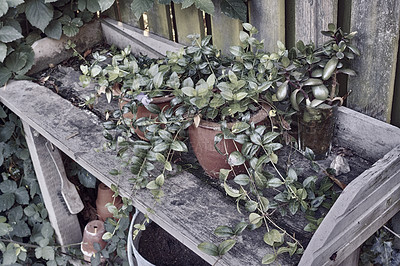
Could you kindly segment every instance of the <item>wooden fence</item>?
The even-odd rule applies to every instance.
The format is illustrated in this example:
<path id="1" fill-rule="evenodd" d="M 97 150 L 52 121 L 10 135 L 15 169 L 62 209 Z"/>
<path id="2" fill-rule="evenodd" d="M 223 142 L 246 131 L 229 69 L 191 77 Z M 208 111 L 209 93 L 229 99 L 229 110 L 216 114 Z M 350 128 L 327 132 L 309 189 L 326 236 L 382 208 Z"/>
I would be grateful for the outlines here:
<path id="1" fill-rule="evenodd" d="M 286 44 L 287 48 L 293 47 L 297 40 L 308 42 L 312 41 L 317 45 L 322 43 L 324 38 L 319 31 L 327 29 L 328 23 L 335 23 L 347 32 L 354 31 L 359 32 L 354 43 L 360 48 L 361 56 L 354 61 L 353 67 L 359 75 L 341 81 L 342 92 L 347 89 L 353 92 L 348 99 L 347 106 L 355 110 L 400 127 L 400 56 L 398 55 L 400 18 L 400 0 L 390 0 L 384 1 L 374 0 L 248 0 L 248 21 L 260 30 L 257 38 L 265 40 L 265 51 L 272 51 L 277 49 L 276 44 L 278 40 Z M 183 10 L 179 4 L 168 6 L 159 4 L 155 1 L 154 8 L 139 20 L 136 20 L 129 8 L 131 0 L 119 0 L 119 4 L 108 15 L 125 23 L 144 29 L 161 36 L 184 44 L 188 44 L 187 34 L 197 33 L 203 36 L 212 33 L 214 45 L 226 52 L 230 46 L 238 43 L 241 24 L 239 20 L 231 19 L 220 12 L 220 0 L 214 0 L 215 12 L 213 16 L 205 15 L 193 6 Z"/>

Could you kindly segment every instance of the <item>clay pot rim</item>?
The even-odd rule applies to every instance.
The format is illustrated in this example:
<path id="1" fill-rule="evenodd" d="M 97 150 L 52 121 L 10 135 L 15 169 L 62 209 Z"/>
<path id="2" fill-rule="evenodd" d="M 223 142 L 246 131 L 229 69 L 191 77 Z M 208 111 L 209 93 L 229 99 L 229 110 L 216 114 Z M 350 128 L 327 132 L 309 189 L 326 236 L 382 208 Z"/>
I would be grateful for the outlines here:
<path id="1" fill-rule="evenodd" d="M 262 105 L 261 109 L 256 112 L 250 119 L 250 122 L 255 122 L 253 123 L 257 124 L 264 120 L 268 115 L 267 111 L 264 109 L 270 109 L 270 107 L 265 105 Z M 221 126 L 219 123 L 206 120 L 201 120 L 201 121 L 198 127 L 200 127 L 206 129 L 217 131 L 219 131 L 221 130 Z M 231 123 L 227 123 L 228 128 L 232 128 L 232 126 L 237 122 L 229 122 Z"/>

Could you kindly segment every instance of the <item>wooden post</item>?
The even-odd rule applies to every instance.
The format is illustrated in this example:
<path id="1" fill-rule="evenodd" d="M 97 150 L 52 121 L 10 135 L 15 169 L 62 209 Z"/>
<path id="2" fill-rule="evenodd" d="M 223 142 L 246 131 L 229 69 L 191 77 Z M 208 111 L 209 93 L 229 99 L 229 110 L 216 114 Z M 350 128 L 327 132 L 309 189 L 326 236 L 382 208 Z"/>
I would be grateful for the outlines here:
<path id="1" fill-rule="evenodd" d="M 337 14 L 338 0 L 296 0 L 295 7 L 295 41 L 302 40 L 306 43 L 313 42 L 317 45 L 320 45 L 327 40 L 327 37 L 323 36 L 320 32 L 327 29 L 329 23 L 337 24 Z"/>
<path id="2" fill-rule="evenodd" d="M 348 99 L 348 106 L 353 109 L 376 118 L 383 121 L 390 122 L 394 90 L 394 86 L 396 73 L 396 64 L 399 45 L 400 5 L 400 1 L 393 0 L 389 1 L 383 1 L 373 0 L 369 1 L 357 0 L 353 0 L 351 10 L 351 31 L 357 31 L 358 33 L 354 40 L 354 44 L 360 48 L 361 56 L 354 60 L 352 67 L 357 73 L 357 77 L 350 77 L 348 87 L 353 92 Z"/>
<path id="3" fill-rule="evenodd" d="M 249 19 L 250 23 L 258 29 L 259 33 L 255 37 L 261 40 L 264 39 L 264 46 L 266 51 L 277 51 L 277 42 L 278 40 L 285 44 L 285 1 L 279 0 L 271 0 L 267 1 L 263 0 L 253 0 L 249 2 Z"/>
<path id="4" fill-rule="evenodd" d="M 229 50 L 230 46 L 240 44 L 239 33 L 242 28 L 240 20 L 227 17 L 225 14 L 221 13 L 220 0 L 214 2 L 215 6 L 215 10 L 214 14 L 211 18 L 212 30 L 212 36 L 213 44 L 225 54 L 229 54 Z"/>
<path id="5" fill-rule="evenodd" d="M 202 12 L 200 11 L 193 5 L 191 7 L 184 9 L 180 8 L 183 6 L 180 4 L 174 5 L 177 34 L 178 38 L 178 42 L 185 45 L 191 45 L 191 40 L 187 38 L 188 35 L 193 34 L 200 34 L 200 38 L 204 37 L 205 33 Z"/>
<path id="6" fill-rule="evenodd" d="M 160 4 L 157 2 L 155 2 L 152 9 L 147 13 L 148 23 L 150 32 L 155 33 L 155 34 L 160 36 L 171 40 L 173 39 L 172 32 L 172 28 L 170 14 L 170 6 L 168 5 Z"/>
<path id="7" fill-rule="evenodd" d="M 45 138 L 31 128 L 27 123 L 23 121 L 23 125 L 26 136 L 26 139 L 38 181 L 46 208 L 48 212 L 50 222 L 55 231 L 59 245 L 64 245 L 78 243 L 82 241 L 82 235 L 77 215 L 71 214 L 68 209 L 61 193 L 61 180 L 56 167 L 45 145 L 47 141 Z"/>

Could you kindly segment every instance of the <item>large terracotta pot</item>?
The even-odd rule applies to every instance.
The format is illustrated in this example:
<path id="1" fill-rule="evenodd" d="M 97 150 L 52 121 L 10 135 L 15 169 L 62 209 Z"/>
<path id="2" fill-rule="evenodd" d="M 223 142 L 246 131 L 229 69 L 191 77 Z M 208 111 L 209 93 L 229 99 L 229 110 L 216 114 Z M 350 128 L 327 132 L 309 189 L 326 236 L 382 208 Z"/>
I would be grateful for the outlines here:
<path id="1" fill-rule="evenodd" d="M 85 260 L 89 262 L 93 254 L 97 252 L 93 245 L 94 243 L 98 243 L 102 249 L 106 246 L 106 242 L 102 239 L 103 234 L 105 233 L 104 222 L 99 220 L 95 220 L 90 222 L 85 226 L 85 227 L 83 235 L 83 238 L 81 246 L 81 250 L 84 255 Z"/>
<path id="2" fill-rule="evenodd" d="M 162 110 L 168 109 L 170 107 L 170 103 L 174 96 L 165 96 L 163 97 L 159 97 L 153 98 L 152 102 L 151 103 L 156 105 Z M 140 105 L 137 110 L 136 119 L 138 119 L 144 117 L 157 118 L 158 114 L 153 113 L 148 110 L 142 105 Z M 143 140 L 147 140 L 144 135 L 144 131 L 143 133 L 139 128 L 135 128 L 134 130 L 138 137 Z M 133 116 L 134 117 L 132 113 L 127 113 L 123 115 L 126 118 L 133 119 Z M 125 105 L 128 101 L 129 100 L 121 100 L 120 105 L 121 107 Z"/>
<path id="3" fill-rule="evenodd" d="M 112 203 L 114 199 L 112 196 L 114 195 L 114 192 L 104 184 L 102 182 L 98 187 L 98 192 L 96 202 L 96 207 L 99 220 L 105 221 L 108 218 L 112 218 L 113 214 L 108 211 L 107 207 L 104 206 L 108 203 Z M 121 197 L 117 197 L 114 202 L 114 206 L 118 208 L 120 208 L 122 204 L 122 201 Z"/>
<path id="4" fill-rule="evenodd" d="M 213 122 L 202 120 L 197 128 L 193 125 L 189 127 L 189 136 L 191 145 L 196 156 L 205 173 L 211 177 L 218 179 L 220 169 L 231 169 L 231 167 L 228 163 L 228 157 L 217 152 L 214 146 L 214 138 L 218 133 L 222 133 L 220 129 L 220 124 Z M 242 145 L 231 140 L 227 140 L 223 139 L 217 146 L 223 154 L 229 154 L 236 150 L 235 143 L 240 151 Z M 267 116 L 267 112 L 263 109 L 260 109 L 250 120 L 256 124 L 262 123 Z M 233 167 L 234 173 L 232 171 L 227 178 L 232 179 L 235 175 L 246 172 L 244 165 L 243 165 Z M 234 123 L 229 123 L 227 127 L 231 128 Z"/>

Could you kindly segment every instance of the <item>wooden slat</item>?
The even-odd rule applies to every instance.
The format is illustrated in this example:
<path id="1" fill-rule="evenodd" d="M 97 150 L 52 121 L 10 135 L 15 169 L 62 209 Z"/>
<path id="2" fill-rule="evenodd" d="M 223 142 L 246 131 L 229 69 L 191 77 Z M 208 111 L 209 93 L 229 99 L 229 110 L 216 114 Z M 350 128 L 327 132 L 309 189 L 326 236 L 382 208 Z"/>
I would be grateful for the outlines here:
<path id="1" fill-rule="evenodd" d="M 119 47 L 123 48 L 129 45 L 131 46 L 133 52 L 138 54 L 140 53 L 148 55 L 150 57 L 156 58 L 161 57 L 166 55 L 166 51 L 176 51 L 180 49 L 182 45 L 169 40 L 147 32 L 130 26 L 125 24 L 119 23 L 114 20 L 110 19 L 104 19 L 102 22 L 103 35 L 107 43 L 114 44 Z"/>
<path id="2" fill-rule="evenodd" d="M 61 192 L 61 180 L 58 171 L 45 145 L 47 140 L 29 126 L 27 122 L 23 121 L 23 125 L 28 146 L 38 181 L 43 198 L 44 203 L 48 212 L 50 222 L 55 231 L 58 243 L 61 245 L 75 244 L 81 242 L 82 238 L 82 233 L 77 215 L 70 214 Z"/>
<path id="3" fill-rule="evenodd" d="M 214 1 L 215 8 L 215 12 L 211 18 L 212 32 L 212 36 L 213 44 L 225 54 L 230 54 L 229 51 L 230 46 L 237 45 L 240 43 L 239 37 L 239 33 L 242 28 L 240 20 L 230 18 L 225 15 L 221 13 L 220 0 L 216 0 L 218 1 Z"/>
<path id="4" fill-rule="evenodd" d="M 348 147 L 364 158 L 365 158 L 374 162 L 383 157 L 387 153 L 395 147 L 400 144 L 400 129 L 387 123 L 377 120 L 345 107 L 340 107 L 338 110 L 338 118 L 336 124 L 336 139 L 339 145 L 343 147 Z"/>
<path id="5" fill-rule="evenodd" d="M 133 13 L 131 7 L 132 0 L 118 0 L 117 11 L 117 16 L 118 20 L 120 18 L 122 22 L 134 27 L 138 28 L 143 29 L 144 25 L 142 15 L 140 18 L 136 18 Z"/>
<path id="6" fill-rule="evenodd" d="M 157 35 L 171 40 L 173 39 L 172 32 L 172 28 L 170 15 L 170 6 L 168 5 L 160 4 L 156 1 L 153 6 L 153 7 L 147 14 L 149 28 L 150 32 L 151 32 Z"/>
<path id="7" fill-rule="evenodd" d="M 285 44 L 285 1 L 279 0 L 271 0 L 267 1 L 263 0 L 253 0 L 249 2 L 249 20 L 251 24 L 257 28 L 260 32 L 255 37 L 261 40 L 264 39 L 264 45 L 266 51 L 277 51 L 277 42 L 278 40 Z"/>
<path id="8" fill-rule="evenodd" d="M 133 196 L 128 179 L 131 178 L 129 168 L 117 177 L 109 174 L 110 170 L 119 168 L 119 163 L 114 154 L 108 151 L 101 151 L 104 140 L 103 133 L 103 128 L 98 118 L 91 112 L 79 109 L 50 90 L 29 81 L 12 81 L 4 88 L 0 88 L 0 101 L 42 135 L 75 161 L 106 185 L 117 184 L 123 196 Z M 215 263 L 217 258 L 205 254 L 198 250 L 197 245 L 205 241 L 216 243 L 223 241 L 212 233 L 218 225 L 228 225 L 232 226 L 242 219 L 248 219 L 245 215 L 238 214 L 235 203 L 229 198 L 198 178 L 185 171 L 179 173 L 168 179 L 163 188 L 165 195 L 161 203 L 154 206 L 154 198 L 148 190 L 139 190 L 133 199 L 135 207 L 146 214 L 148 208 L 152 208 L 155 212 L 149 215 L 152 220 L 211 264 Z M 247 241 L 239 241 L 235 247 L 219 261 L 218 265 L 240 266 L 245 265 L 259 265 L 264 255 L 273 252 L 263 241 L 263 229 L 252 231 L 246 230 L 242 237 Z M 295 265 L 300 257 L 279 256 L 276 262 L 285 265 Z"/>
<path id="9" fill-rule="evenodd" d="M 361 51 L 361 56 L 357 58 L 352 65 L 353 69 L 357 72 L 357 76 L 349 79 L 349 87 L 353 92 L 348 99 L 348 106 L 360 112 L 367 114 L 380 120 L 390 122 L 393 97 L 399 39 L 400 13 L 400 1 L 395 0 L 387 1 L 370 0 L 372 1 L 352 0 L 351 19 L 351 31 L 357 31 L 358 33 L 354 40 L 355 45 L 359 47 Z"/>
<path id="10" fill-rule="evenodd" d="M 176 26 L 178 39 L 178 42 L 185 45 L 191 45 L 191 40 L 187 38 L 188 35 L 193 34 L 200 34 L 201 39 L 205 34 L 202 11 L 201 13 L 193 4 L 191 7 L 184 9 L 181 8 L 182 4 L 175 4 L 174 6 Z"/>
<path id="11" fill-rule="evenodd" d="M 400 144 L 371 167 L 346 187 L 330 210 L 313 236 L 299 264 L 301 266 L 309 266 L 336 265 L 353 253 L 359 246 L 400 210 Z"/>
<path id="12" fill-rule="evenodd" d="M 295 41 L 302 40 L 306 43 L 313 42 L 317 45 L 321 45 L 325 41 L 327 40 L 327 37 L 323 36 L 320 32 L 327 29 L 329 23 L 337 23 L 337 12 L 338 0 L 314 0 L 300 1 L 296 0 L 295 7 Z"/>

